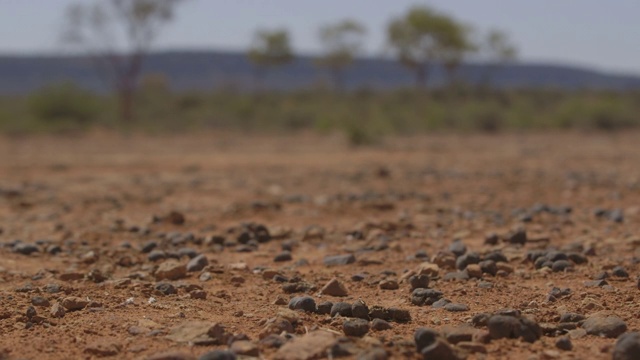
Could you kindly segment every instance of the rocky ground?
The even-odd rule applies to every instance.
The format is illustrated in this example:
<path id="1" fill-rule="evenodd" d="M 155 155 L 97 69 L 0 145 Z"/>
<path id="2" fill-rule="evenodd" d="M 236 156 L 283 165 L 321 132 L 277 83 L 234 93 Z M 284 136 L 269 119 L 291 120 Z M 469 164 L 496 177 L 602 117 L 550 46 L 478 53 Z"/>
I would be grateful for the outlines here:
<path id="1" fill-rule="evenodd" d="M 638 285 L 640 251 L 640 134 L 560 134 L 440 136 L 395 139 L 376 149 L 349 149 L 339 138 L 306 136 L 248 137 L 209 134 L 162 137 L 92 135 L 79 138 L 3 138 L 0 145 L 0 359 L 252 359 L 551 359 L 640 359 L 640 291 Z"/>

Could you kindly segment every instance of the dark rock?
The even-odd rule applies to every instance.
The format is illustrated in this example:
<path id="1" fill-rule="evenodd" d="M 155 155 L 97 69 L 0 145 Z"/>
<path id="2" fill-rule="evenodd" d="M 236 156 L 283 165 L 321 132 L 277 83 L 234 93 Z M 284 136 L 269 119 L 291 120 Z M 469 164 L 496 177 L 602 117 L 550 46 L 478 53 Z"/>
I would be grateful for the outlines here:
<path id="1" fill-rule="evenodd" d="M 612 269 L 612 275 L 617 277 L 624 278 L 628 278 L 629 276 L 628 272 L 621 266 L 617 266 Z"/>
<path id="2" fill-rule="evenodd" d="M 495 276 L 498 270 L 497 266 L 495 261 L 491 260 L 484 260 L 479 263 L 479 265 L 483 273 L 486 273 Z"/>
<path id="3" fill-rule="evenodd" d="M 180 248 L 177 252 L 178 256 L 181 257 L 187 257 L 191 259 L 192 259 L 198 256 L 199 254 L 195 249 L 189 248 L 183 247 L 185 248 Z"/>
<path id="4" fill-rule="evenodd" d="M 382 319 L 380 319 L 376 318 L 371 321 L 371 329 L 377 331 L 381 331 L 388 330 L 392 328 L 392 325 L 388 322 Z"/>
<path id="5" fill-rule="evenodd" d="M 399 287 L 399 285 L 397 281 L 395 280 L 391 280 L 387 279 L 389 280 L 384 280 L 379 283 L 379 285 L 380 289 L 387 290 L 397 290 Z"/>
<path id="6" fill-rule="evenodd" d="M 48 307 L 50 306 L 50 302 L 45 298 L 40 296 L 35 296 L 31 299 L 31 303 L 35 306 L 42 307 Z"/>
<path id="7" fill-rule="evenodd" d="M 568 259 L 572 261 L 574 263 L 580 265 L 580 264 L 584 264 L 588 262 L 588 259 L 583 254 L 573 252 L 568 254 Z"/>
<path id="8" fill-rule="evenodd" d="M 193 272 L 200 271 L 209 264 L 209 262 L 206 256 L 207 255 L 202 254 L 194 257 L 189 261 L 186 267 L 187 271 L 189 272 Z"/>
<path id="9" fill-rule="evenodd" d="M 597 314 L 588 318 L 583 322 L 582 327 L 588 334 L 610 338 L 616 338 L 627 331 L 627 325 L 623 320 L 615 316 L 605 316 Z"/>
<path id="10" fill-rule="evenodd" d="M 144 253 L 149 253 L 153 250 L 158 246 L 157 242 L 153 241 L 149 241 L 144 244 L 143 245 L 141 248 L 141 252 Z"/>
<path id="11" fill-rule="evenodd" d="M 435 343 L 438 338 L 439 338 L 439 334 L 436 330 L 428 328 L 418 328 L 414 334 L 414 339 L 416 346 L 417 352 L 421 352 L 425 348 Z"/>
<path id="12" fill-rule="evenodd" d="M 62 291 L 62 287 L 58 284 L 52 283 L 48 283 L 50 284 L 46 284 L 43 288 L 44 291 L 51 294 L 58 293 Z"/>
<path id="13" fill-rule="evenodd" d="M 339 297 L 343 297 L 348 295 L 348 291 L 340 281 L 336 278 L 332 278 L 320 291 L 321 294 Z"/>
<path id="14" fill-rule="evenodd" d="M 291 299 L 288 305 L 289 309 L 294 310 L 302 310 L 306 312 L 316 312 L 316 302 L 312 297 L 308 296 L 298 296 L 300 297 L 295 297 Z"/>
<path id="15" fill-rule="evenodd" d="M 333 318 L 337 315 L 339 315 L 343 317 L 351 317 L 352 315 L 352 308 L 351 304 L 344 302 L 337 302 L 339 303 L 334 303 L 331 309 L 330 314 Z"/>
<path id="16" fill-rule="evenodd" d="M 473 252 L 472 252 L 464 254 L 456 259 L 456 268 L 459 270 L 464 270 L 468 265 L 473 264 L 477 264 L 481 261 L 480 257 L 477 253 Z"/>
<path id="17" fill-rule="evenodd" d="M 493 339 L 508 338 L 521 338 L 525 341 L 530 342 L 534 342 L 540 338 L 542 334 L 542 331 L 539 325 L 531 320 L 524 318 L 519 318 L 511 316 L 499 315 L 494 315 L 488 320 L 487 324 L 491 338 Z"/>
<path id="18" fill-rule="evenodd" d="M 640 332 L 630 332 L 620 336 L 617 340 L 614 347 L 613 352 L 613 360 L 635 360 L 640 359 Z"/>
<path id="19" fill-rule="evenodd" d="M 409 281 L 412 291 L 416 289 L 417 288 L 428 288 L 429 286 L 429 276 L 426 274 L 422 274 L 418 275 L 410 276 Z"/>
<path id="20" fill-rule="evenodd" d="M 560 322 L 563 323 L 573 323 L 580 322 L 586 319 L 587 318 L 583 315 L 575 313 L 562 313 L 560 317 Z"/>
<path id="21" fill-rule="evenodd" d="M 442 297 L 443 293 L 439 291 L 433 289 L 429 289 L 417 288 L 412 293 L 411 300 L 412 304 L 420 306 L 425 305 L 431 305 Z"/>
<path id="22" fill-rule="evenodd" d="M 281 262 L 290 261 L 292 260 L 292 256 L 290 252 L 289 251 L 285 251 L 279 254 L 274 257 L 274 262 Z"/>
<path id="23" fill-rule="evenodd" d="M 324 258 L 323 262 L 325 266 L 335 266 L 346 265 L 354 263 L 356 260 L 355 256 L 352 254 L 348 254 L 344 255 L 340 255 L 328 256 Z"/>
<path id="24" fill-rule="evenodd" d="M 573 266 L 571 262 L 567 260 L 558 260 L 553 262 L 552 267 L 551 267 L 554 272 L 559 272 L 564 271 L 571 268 Z"/>
<path id="25" fill-rule="evenodd" d="M 362 337 L 368 333 L 369 329 L 369 324 L 367 320 L 355 318 L 356 319 L 350 319 L 345 321 L 343 325 L 343 330 L 345 335 L 349 336 Z"/>
<path id="26" fill-rule="evenodd" d="M 421 353 L 424 359 L 453 360 L 460 360 L 453 348 L 447 342 L 442 339 L 437 339 L 434 343 L 422 349 Z"/>
<path id="27" fill-rule="evenodd" d="M 469 275 L 466 271 L 457 271 L 455 272 L 451 272 L 447 273 L 443 276 L 443 280 L 446 281 L 464 281 L 469 280 L 470 276 Z"/>
<path id="28" fill-rule="evenodd" d="M 366 275 L 362 274 L 355 274 L 351 276 L 351 280 L 355 282 L 358 282 L 364 280 L 366 277 Z"/>
<path id="29" fill-rule="evenodd" d="M 473 316 L 471 321 L 472 321 L 473 326 L 478 327 L 483 327 L 487 325 L 488 321 L 492 315 L 488 313 L 480 313 Z"/>
<path id="30" fill-rule="evenodd" d="M 407 322 L 411 321 L 411 316 L 409 311 L 407 310 L 392 307 L 387 309 L 387 313 L 389 314 L 390 320 L 401 323 Z"/>
<path id="31" fill-rule="evenodd" d="M 390 313 L 389 315 L 389 310 L 380 306 L 373 306 L 370 308 L 369 315 L 370 319 L 375 319 L 377 318 L 389 321 L 392 320 Z"/>
<path id="32" fill-rule="evenodd" d="M 369 320 L 369 309 L 367 305 L 361 300 L 357 300 L 357 301 L 353 303 L 351 307 L 352 317 L 367 320 Z"/>
<path id="33" fill-rule="evenodd" d="M 451 301 L 445 298 L 442 298 L 432 304 L 432 307 L 435 308 L 443 308 L 447 305 L 451 303 Z"/>
<path id="34" fill-rule="evenodd" d="M 561 289 L 557 287 L 553 287 L 550 291 L 547 297 L 547 301 L 554 302 L 562 298 L 570 295 L 572 291 L 568 288 Z"/>
<path id="35" fill-rule="evenodd" d="M 333 303 L 328 301 L 327 301 L 324 302 L 319 304 L 318 303 L 316 312 L 321 315 L 330 314 Z"/>
<path id="36" fill-rule="evenodd" d="M 260 344 L 268 348 L 279 348 L 286 343 L 287 339 L 279 335 L 273 334 L 271 334 L 260 340 Z"/>
<path id="37" fill-rule="evenodd" d="M 527 235 L 525 230 L 523 229 L 518 229 L 518 230 L 512 233 L 508 238 L 508 242 L 512 244 L 519 244 L 523 245 L 526 244 L 527 240 Z"/>
<path id="38" fill-rule="evenodd" d="M 386 360 L 389 358 L 387 353 L 385 349 L 379 348 L 372 348 L 374 349 L 367 350 L 361 353 L 357 356 L 356 360 Z"/>
<path id="39" fill-rule="evenodd" d="M 565 336 L 558 338 L 555 343 L 555 346 L 559 349 L 563 350 L 568 351 L 572 350 L 573 346 L 570 338 Z"/>
<path id="40" fill-rule="evenodd" d="M 449 251 L 450 251 L 457 257 L 464 255 L 466 253 L 467 249 L 464 243 L 460 240 L 455 240 L 449 247 Z"/>
<path id="41" fill-rule="evenodd" d="M 36 245 L 28 243 L 23 243 L 22 242 L 15 244 L 13 247 L 13 251 L 17 253 L 25 255 L 29 255 L 35 252 L 39 252 L 39 248 Z"/>
<path id="42" fill-rule="evenodd" d="M 233 352 L 224 350 L 216 350 L 205 353 L 198 358 L 198 360 L 236 360 L 236 356 Z"/>
<path id="43" fill-rule="evenodd" d="M 483 260 L 486 261 L 490 260 L 496 262 L 494 263 L 502 262 L 508 263 L 508 259 L 506 257 L 500 250 L 496 250 L 488 253 L 484 255 Z"/>
<path id="44" fill-rule="evenodd" d="M 468 311 L 469 309 L 468 305 L 455 303 L 451 303 L 444 306 L 444 309 L 451 312 L 461 312 Z"/>
<path id="45" fill-rule="evenodd" d="M 163 295 L 168 295 L 177 294 L 177 290 L 172 284 L 164 282 L 160 282 L 155 285 L 154 289 L 158 292 Z"/>
<path id="46" fill-rule="evenodd" d="M 150 252 L 147 257 L 149 261 L 154 261 L 163 260 L 167 258 L 167 254 L 164 251 L 160 250 L 154 250 Z"/>

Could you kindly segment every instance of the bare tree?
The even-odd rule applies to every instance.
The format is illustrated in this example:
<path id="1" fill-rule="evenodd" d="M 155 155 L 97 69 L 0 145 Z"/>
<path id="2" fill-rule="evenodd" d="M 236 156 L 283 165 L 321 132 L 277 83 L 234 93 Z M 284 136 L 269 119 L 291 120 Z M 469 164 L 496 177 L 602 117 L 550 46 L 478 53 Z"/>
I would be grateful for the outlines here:
<path id="1" fill-rule="evenodd" d="M 321 28 L 319 33 L 321 42 L 324 48 L 324 54 L 319 58 L 317 62 L 319 66 L 325 67 L 331 72 L 336 90 L 342 90 L 344 86 L 344 72 L 347 67 L 353 63 L 354 59 L 362 49 L 362 45 L 366 31 L 362 25 L 353 20 L 346 20 L 332 25 L 328 25 Z"/>
<path id="2" fill-rule="evenodd" d="M 65 26 L 62 34 L 64 42 L 87 54 L 101 75 L 116 92 L 119 106 L 119 117 L 124 122 L 133 121 L 134 109 L 134 100 L 144 61 L 160 31 L 173 17 L 175 6 L 183 0 L 101 0 L 91 3 L 76 3 L 69 6 L 66 10 Z"/>

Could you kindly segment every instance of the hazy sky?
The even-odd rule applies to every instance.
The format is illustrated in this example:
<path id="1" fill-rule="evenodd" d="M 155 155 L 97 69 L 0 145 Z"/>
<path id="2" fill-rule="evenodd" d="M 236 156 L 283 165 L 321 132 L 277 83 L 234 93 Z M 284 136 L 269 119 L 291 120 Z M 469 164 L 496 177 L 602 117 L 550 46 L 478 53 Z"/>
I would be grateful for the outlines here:
<path id="1" fill-rule="evenodd" d="M 433 0 L 427 1 L 389 0 L 188 0 L 179 10 L 175 21 L 163 33 L 155 48 L 246 49 L 255 29 L 265 27 L 286 27 L 291 31 L 295 48 L 298 52 L 311 53 L 318 51 L 317 30 L 320 25 L 344 18 L 355 18 L 367 26 L 369 30 L 367 52 L 373 55 L 382 54 L 385 27 L 391 17 L 401 14 L 413 4 L 428 4 L 473 25 L 480 30 L 495 27 L 508 31 L 519 48 L 521 60 L 576 64 L 612 72 L 628 72 L 640 74 L 640 0 Z M 95 0 L 0 0 L 0 53 L 59 52 L 58 32 L 61 27 L 63 10 L 69 4 L 75 2 L 90 2 Z"/>

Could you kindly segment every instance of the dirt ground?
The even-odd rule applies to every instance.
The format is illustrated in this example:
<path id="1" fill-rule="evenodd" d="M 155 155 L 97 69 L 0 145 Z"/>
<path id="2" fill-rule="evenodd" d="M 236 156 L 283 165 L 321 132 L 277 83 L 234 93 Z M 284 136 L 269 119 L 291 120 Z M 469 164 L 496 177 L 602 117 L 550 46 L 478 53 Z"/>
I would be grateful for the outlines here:
<path id="1" fill-rule="evenodd" d="M 226 344 L 199 346 L 167 338 L 177 326 L 194 320 L 219 324 L 238 339 L 248 338 L 263 358 L 288 358 L 260 341 L 270 318 L 295 315 L 293 334 L 298 337 L 320 328 L 342 333 L 342 319 L 315 313 L 283 314 L 291 297 L 307 294 L 318 303 L 363 300 L 367 305 L 408 309 L 412 320 L 405 322 L 391 321 L 392 329 L 368 332 L 368 337 L 353 342 L 358 348 L 382 347 L 390 358 L 422 358 L 412 345 L 414 331 L 421 326 L 438 330 L 471 322 L 476 314 L 516 308 L 543 326 L 546 334 L 532 344 L 515 338 L 480 342 L 483 350 L 465 352 L 467 359 L 610 359 L 615 339 L 572 332 L 573 351 L 556 349 L 560 313 L 573 312 L 588 316 L 606 310 L 620 317 L 631 331 L 640 329 L 640 293 L 637 284 L 640 237 L 640 133 L 608 134 L 543 134 L 449 135 L 390 139 L 379 147 L 351 149 L 339 137 L 304 135 L 263 137 L 213 134 L 152 136 L 94 134 L 80 137 L 1 138 L 0 145 L 0 355 L 1 359 L 68 359 L 93 358 L 144 359 L 173 351 L 196 357 L 213 349 L 228 349 Z M 461 239 L 468 250 L 483 254 L 499 249 L 508 259 L 499 275 L 483 274 L 481 279 L 445 281 L 445 274 L 456 270 L 440 264 L 428 287 L 441 291 L 448 300 L 467 305 L 469 310 L 460 312 L 412 304 L 411 287 L 404 275 L 447 250 L 455 239 Z M 188 264 L 188 250 L 207 255 L 209 266 L 166 281 L 177 288 L 177 294 L 164 295 L 155 288 L 161 263 Z M 556 273 L 547 267 L 537 269 L 526 253 L 534 249 L 553 249 L 586 253 L 587 262 Z M 267 241 L 242 243 L 239 237 L 249 223 L 265 225 L 271 236 Z M 89 302 L 61 316 L 51 309 L 71 296 Z M 318 293 L 334 277 L 345 286 L 348 296 L 336 297 Z M 621 265 L 630 277 L 609 276 L 604 284 L 589 287 L 597 275 Z M 329 255 L 354 254 L 355 263 L 328 267 L 323 260 Z M 141 247 L 151 241 L 170 258 L 151 261 Z M 509 237 L 517 228 L 526 229 L 526 244 L 510 244 Z M 29 255 L 16 251 L 18 240 L 38 247 Z M 548 295 L 554 286 L 571 292 L 549 302 Z M 290 249 L 291 261 L 273 261 L 285 249 Z M 381 289 L 380 282 L 398 281 L 399 289 Z M 302 284 L 308 287 L 285 292 L 286 284 Z M 357 358 L 360 354 L 347 352 L 344 358 Z M 485 243 L 495 233 L 496 244 Z"/>

